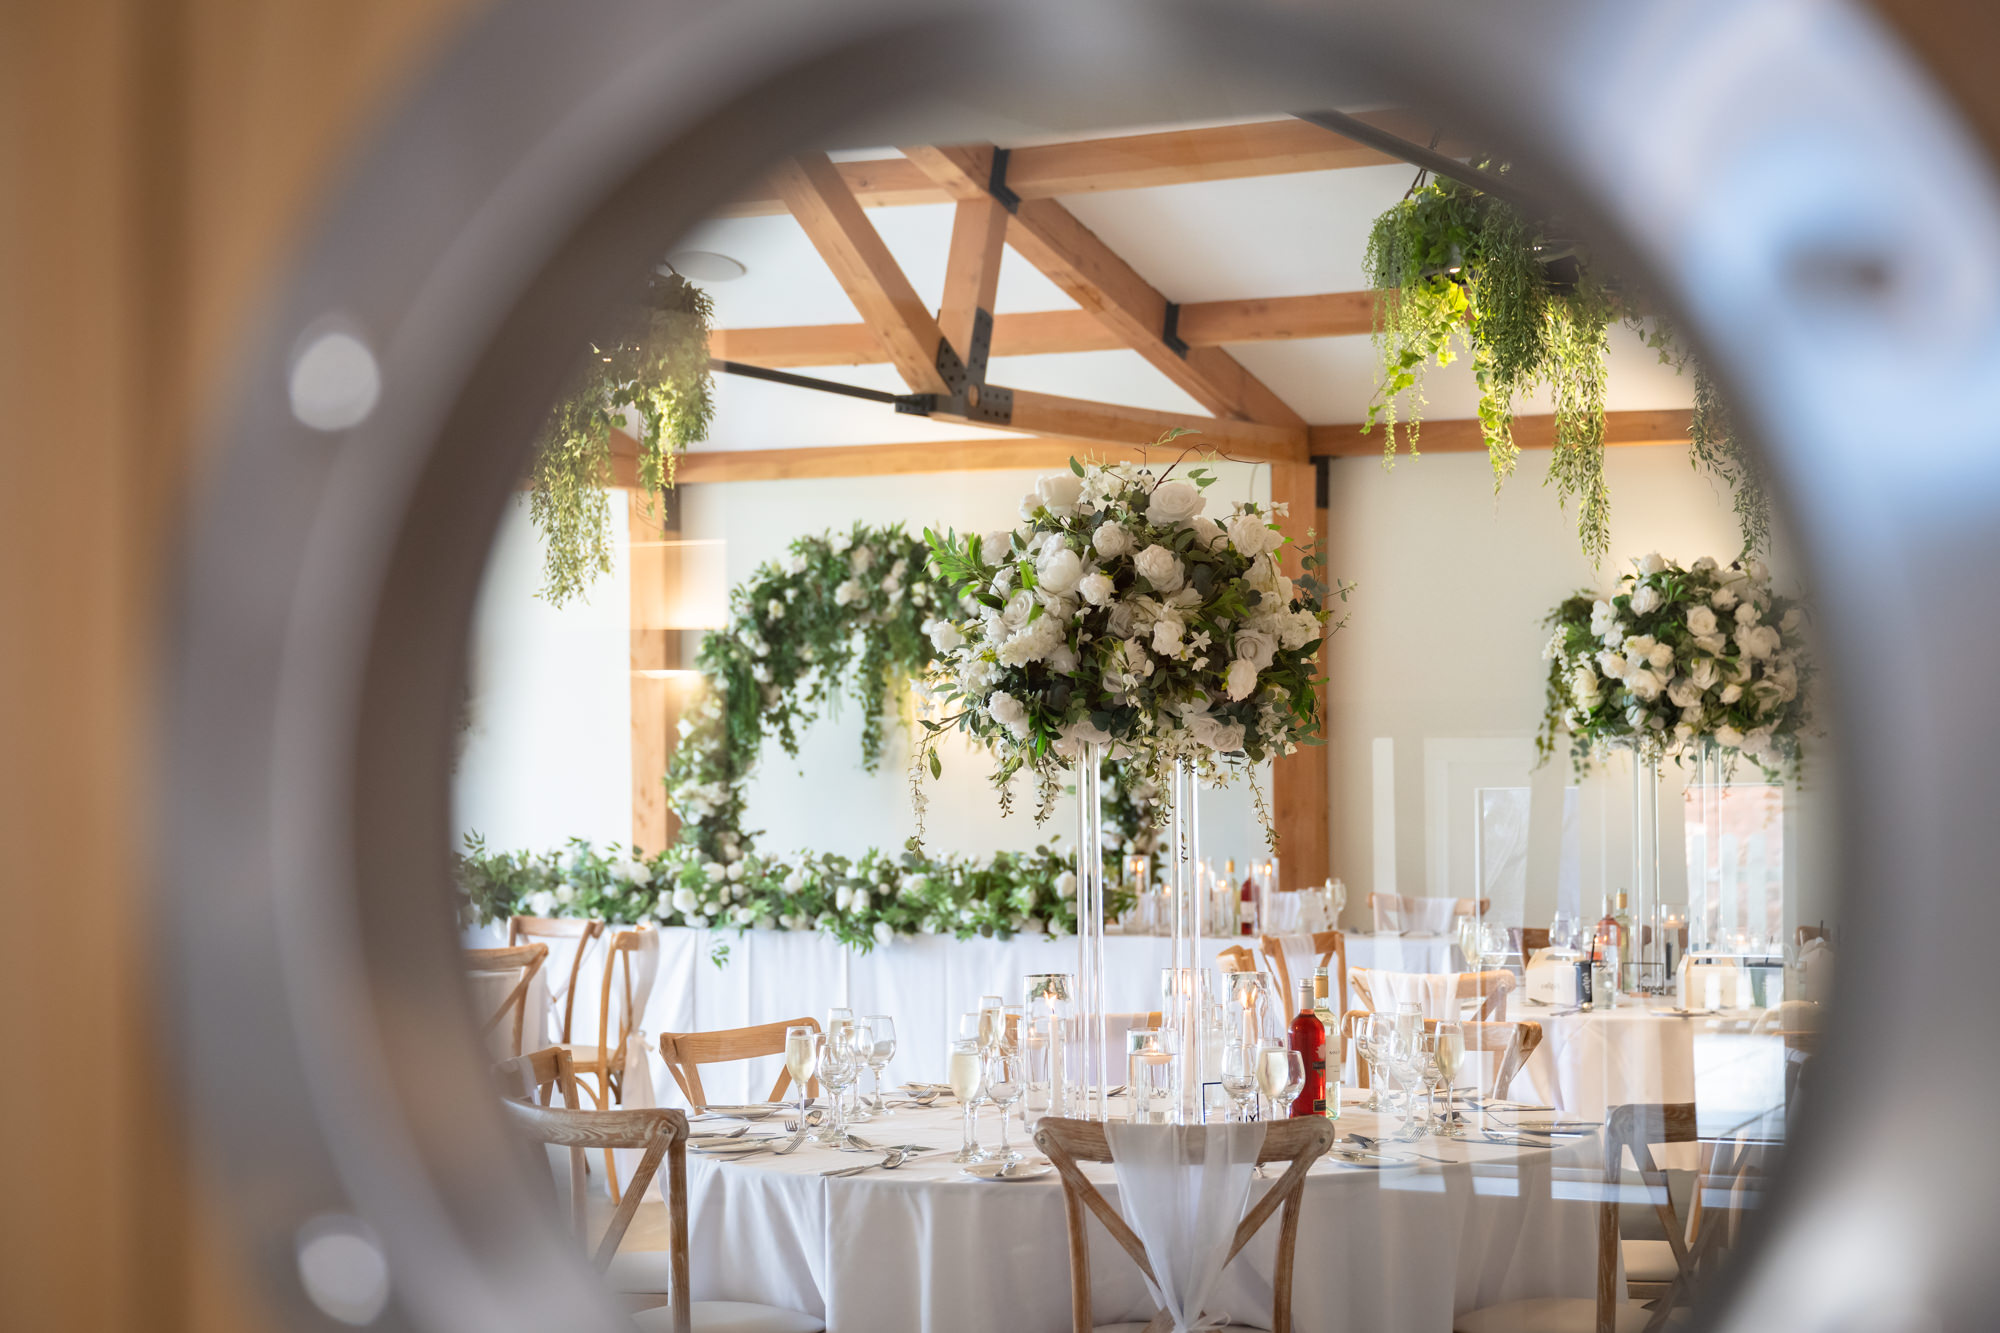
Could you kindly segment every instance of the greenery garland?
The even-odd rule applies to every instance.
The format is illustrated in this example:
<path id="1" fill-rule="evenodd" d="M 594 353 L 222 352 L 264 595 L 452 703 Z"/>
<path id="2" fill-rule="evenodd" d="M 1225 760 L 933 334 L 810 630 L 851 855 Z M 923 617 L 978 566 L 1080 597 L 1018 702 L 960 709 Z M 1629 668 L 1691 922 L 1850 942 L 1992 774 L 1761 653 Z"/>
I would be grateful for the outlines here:
<path id="1" fill-rule="evenodd" d="M 652 495 L 673 484 L 675 453 L 706 437 L 713 413 L 709 364 L 709 332 L 713 309 L 709 295 L 680 276 L 669 274 L 649 278 L 639 310 L 626 329 L 604 346 L 594 345 L 572 384 L 552 410 L 537 445 L 531 471 L 531 519 L 542 534 L 546 547 L 543 597 L 557 606 L 586 590 L 596 575 L 610 571 L 611 435 L 634 413 L 639 421 L 638 488 Z"/>
<path id="2" fill-rule="evenodd" d="M 670 803 L 683 822 L 674 846 L 638 859 L 576 839 L 559 852 L 491 852 L 475 833 L 456 863 L 465 920 L 483 924 L 518 913 L 705 927 L 817 929 L 864 950 L 904 933 L 1009 936 L 1032 928 L 1059 935 L 1075 930 L 1073 856 L 1048 844 L 983 858 L 869 851 L 856 858 L 812 853 L 789 859 L 762 856 L 744 825 L 743 792 L 767 735 L 796 756 L 799 731 L 842 691 L 863 710 L 862 764 L 872 772 L 881 758 L 887 700 L 931 665 L 941 617 L 963 613 L 956 598 L 928 568 L 926 548 L 898 526 L 855 526 L 847 531 L 798 539 L 782 563 L 765 563 L 732 592 L 730 625 L 706 635 L 696 660 L 705 682 L 680 722 L 680 739 L 664 779 Z M 1106 820 L 1124 836 L 1108 853 L 1153 851 L 1151 801 L 1142 783 L 1126 784 L 1115 765 Z M 1124 911 L 1127 897 L 1113 889 L 1107 909 Z M 727 945 L 717 945 L 716 962 L 726 961 Z"/>
<path id="3" fill-rule="evenodd" d="M 1589 256 L 1573 245 L 1547 235 L 1508 203 L 1455 180 L 1439 179 L 1420 186 L 1377 218 L 1370 232 L 1364 266 L 1370 286 L 1390 295 L 1376 304 L 1377 389 L 1363 431 L 1385 424 L 1385 459 L 1393 459 L 1398 447 L 1395 425 L 1403 414 L 1412 455 L 1420 446 L 1425 374 L 1431 365 L 1451 364 L 1461 347 L 1470 353 L 1480 397 L 1477 413 L 1497 486 L 1513 473 L 1520 452 L 1512 433 L 1514 403 L 1540 385 L 1553 399 L 1556 432 L 1549 476 L 1564 507 L 1575 501 L 1582 549 L 1600 564 L 1609 542 L 1609 494 L 1604 475 L 1604 416 L 1609 327 L 1619 320 L 1639 331 L 1665 362 L 1681 370 L 1690 359 L 1666 325 L 1598 276 Z M 1769 543 L 1769 511 L 1759 478 L 1722 410 L 1714 386 L 1697 363 L 1694 368 L 1696 406 L 1690 429 L 1690 457 L 1731 487 L 1747 555 Z"/>

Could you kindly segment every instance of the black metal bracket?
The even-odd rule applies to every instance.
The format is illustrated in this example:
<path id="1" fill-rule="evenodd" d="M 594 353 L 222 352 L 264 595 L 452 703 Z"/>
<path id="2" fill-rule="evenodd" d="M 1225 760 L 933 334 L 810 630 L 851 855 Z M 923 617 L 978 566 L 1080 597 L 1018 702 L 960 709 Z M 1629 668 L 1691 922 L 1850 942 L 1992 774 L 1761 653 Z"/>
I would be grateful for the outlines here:
<path id="1" fill-rule="evenodd" d="M 1165 306 L 1162 334 L 1163 343 L 1178 356 L 1185 359 L 1189 350 L 1189 344 L 1178 334 L 1178 321 L 1181 307 L 1179 303 L 1170 301 Z"/>
<path id="2" fill-rule="evenodd" d="M 943 411 L 974 424 L 1001 426 L 1011 424 L 1015 391 L 1002 387 L 980 384 L 967 384 L 950 395 L 928 394 L 901 395 L 895 399 L 895 411 L 904 414 L 928 416 Z"/>
<path id="3" fill-rule="evenodd" d="M 959 394 L 969 385 L 984 384 L 990 351 L 993 323 L 992 314 L 983 308 L 975 309 L 968 357 L 962 360 L 947 338 L 939 338 L 934 365 L 951 394 Z"/>
<path id="4" fill-rule="evenodd" d="M 1316 472 L 1315 489 L 1315 509 L 1322 510 L 1329 508 L 1330 492 L 1330 466 L 1332 459 L 1326 455 L 1313 458 Z"/>
<path id="5" fill-rule="evenodd" d="M 1017 213 L 1022 200 L 1020 196 L 1006 184 L 1006 179 L 1010 150 L 996 147 L 993 151 L 987 188 L 990 195 L 1011 213 Z"/>

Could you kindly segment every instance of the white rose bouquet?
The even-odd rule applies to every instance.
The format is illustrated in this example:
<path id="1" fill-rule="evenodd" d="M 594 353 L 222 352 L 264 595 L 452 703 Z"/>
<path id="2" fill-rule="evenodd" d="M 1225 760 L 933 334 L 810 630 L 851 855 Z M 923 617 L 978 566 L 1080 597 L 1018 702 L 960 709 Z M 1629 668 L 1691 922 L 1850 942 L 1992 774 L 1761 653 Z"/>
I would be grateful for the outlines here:
<path id="1" fill-rule="evenodd" d="M 1802 653 L 1805 609 L 1772 593 L 1767 568 L 1757 559 L 1724 567 L 1707 557 L 1684 569 L 1653 553 L 1638 560 L 1608 597 L 1582 591 L 1557 607 L 1546 620 L 1554 632 L 1543 654 L 1549 665 L 1547 704 L 1537 748 L 1545 759 L 1555 751 L 1557 730 L 1567 729 L 1579 771 L 1598 750 L 1629 747 L 1649 762 L 1711 748 L 1748 756 L 1773 778 L 1796 775 L 1802 732 L 1810 719 L 1806 685 L 1810 672 Z"/>
<path id="2" fill-rule="evenodd" d="M 940 771 L 934 741 L 952 728 L 968 733 L 996 751 L 1003 812 L 1010 807 L 1009 782 L 1024 767 L 1036 775 L 1039 821 L 1049 814 L 1061 774 L 1091 741 L 1160 782 L 1173 762 L 1187 759 L 1211 782 L 1318 740 L 1321 722 L 1314 684 L 1320 647 L 1329 630 L 1328 588 L 1316 575 L 1322 558 L 1309 553 L 1296 582 L 1281 571 L 1277 557 L 1286 540 L 1267 507 L 1238 503 L 1221 522 L 1206 516 L 1205 490 L 1215 479 L 1199 466 L 1180 478 L 1129 465 L 1088 465 L 1072 460 L 1070 473 L 1043 477 L 1022 505 L 1022 525 L 988 536 L 926 533 L 933 568 L 973 612 L 933 635 L 941 652 L 928 687 L 945 716 L 926 720 L 913 786 L 921 818 L 923 774 Z"/>

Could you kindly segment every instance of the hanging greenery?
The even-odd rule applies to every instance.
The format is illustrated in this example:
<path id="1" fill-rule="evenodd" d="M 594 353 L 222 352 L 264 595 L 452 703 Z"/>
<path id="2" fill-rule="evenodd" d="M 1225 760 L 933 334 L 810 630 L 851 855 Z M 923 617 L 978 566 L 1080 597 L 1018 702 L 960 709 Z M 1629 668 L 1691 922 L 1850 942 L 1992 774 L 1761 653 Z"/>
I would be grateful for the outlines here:
<path id="1" fill-rule="evenodd" d="M 531 518 L 543 537 L 546 553 L 543 598 L 557 605 L 584 591 L 598 574 L 610 572 L 611 434 L 627 424 L 629 411 L 638 418 L 638 487 L 652 495 L 673 484 L 675 453 L 706 437 L 713 411 L 709 365 L 710 296 L 680 276 L 669 274 L 649 278 L 639 308 L 626 328 L 604 346 L 593 345 L 574 382 L 553 409 L 537 446 L 531 472 Z"/>
<path id="2" fill-rule="evenodd" d="M 1564 507 L 1575 502 L 1582 549 L 1599 563 L 1609 548 L 1609 495 L 1604 476 L 1604 417 L 1609 328 L 1620 320 L 1640 331 L 1666 362 L 1680 369 L 1690 360 L 1667 327 L 1598 275 L 1586 252 L 1562 238 L 1548 235 L 1507 202 L 1457 181 L 1442 179 L 1418 186 L 1374 221 L 1365 258 L 1366 280 L 1389 298 L 1378 301 L 1374 334 L 1380 376 L 1363 431 L 1385 425 L 1385 458 L 1394 459 L 1400 417 L 1413 455 L 1420 446 L 1425 374 L 1432 365 L 1448 365 L 1463 351 L 1471 356 L 1479 394 L 1478 417 L 1497 486 L 1513 473 L 1520 452 L 1512 433 L 1514 405 L 1524 395 L 1544 387 L 1554 403 L 1555 437 L 1549 476 Z M 1732 487 L 1747 554 L 1768 543 L 1768 509 L 1757 477 L 1740 449 L 1709 380 L 1695 365 L 1696 407 L 1690 433 L 1691 459 Z"/>

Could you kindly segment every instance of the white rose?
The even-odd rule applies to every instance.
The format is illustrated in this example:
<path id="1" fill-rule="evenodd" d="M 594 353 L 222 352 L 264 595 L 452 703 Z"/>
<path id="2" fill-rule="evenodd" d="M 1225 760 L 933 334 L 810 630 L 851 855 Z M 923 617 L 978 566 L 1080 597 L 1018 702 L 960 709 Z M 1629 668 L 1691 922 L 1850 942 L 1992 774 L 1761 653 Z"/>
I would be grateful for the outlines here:
<path id="1" fill-rule="evenodd" d="M 526 900 L 529 915 L 546 917 L 554 914 L 557 904 L 554 895 L 545 890 L 530 895 Z"/>
<path id="2" fill-rule="evenodd" d="M 741 880 L 744 876 L 745 866 L 740 860 L 729 865 L 726 873 L 729 881 L 733 883 Z"/>
<path id="3" fill-rule="evenodd" d="M 1207 725 L 1195 729 L 1198 742 L 1219 753 L 1232 753 L 1242 750 L 1245 737 L 1245 728 L 1240 724 L 1228 724 L 1205 716 L 1199 720 Z"/>
<path id="4" fill-rule="evenodd" d="M 1077 876 L 1073 872 L 1065 871 L 1055 880 L 1055 890 L 1059 898 L 1068 899 L 1074 897 L 1078 886 Z"/>
<path id="5" fill-rule="evenodd" d="M 853 891 L 851 886 L 843 885 L 836 891 L 835 904 L 837 911 L 845 912 L 849 910 L 853 901 Z"/>
<path id="6" fill-rule="evenodd" d="M 1093 571 L 1081 577 L 1078 587 L 1084 600 L 1093 606 L 1102 606 L 1109 602 L 1116 592 L 1113 580 L 1101 571 Z"/>
<path id="7" fill-rule="evenodd" d="M 1019 699 L 1003 691 L 996 691 L 987 700 L 987 710 L 994 720 L 1014 734 L 1017 738 L 1026 739 L 1031 729 L 1026 707 Z"/>
<path id="8" fill-rule="evenodd" d="M 1717 727 L 1714 733 L 1714 739 L 1721 745 L 1734 748 L 1742 746 L 1744 739 L 1744 734 L 1731 726 L 1724 724 Z"/>
<path id="9" fill-rule="evenodd" d="M 1714 590 L 1711 594 L 1709 600 L 1711 605 L 1717 610 L 1726 611 L 1737 605 L 1738 597 L 1735 591 L 1730 587 L 1725 585 Z"/>
<path id="10" fill-rule="evenodd" d="M 1736 703 L 1742 696 L 1742 688 L 1740 684 L 1731 683 L 1725 686 L 1720 693 L 1719 698 L 1720 702 L 1726 705 Z"/>
<path id="11" fill-rule="evenodd" d="M 1710 659 L 1705 658 L 1696 662 L 1687 676 L 1691 684 L 1697 689 L 1705 692 L 1717 683 L 1719 676 L 1714 662 Z"/>
<path id="12" fill-rule="evenodd" d="M 1234 655 L 1237 660 L 1249 660 L 1258 673 L 1269 668 L 1277 650 L 1278 642 L 1273 634 L 1258 628 L 1242 628 L 1236 633 Z"/>
<path id="13" fill-rule="evenodd" d="M 942 620 L 934 620 L 926 627 L 934 649 L 941 654 L 947 654 L 962 646 L 965 642 L 964 635 L 950 622 Z"/>
<path id="14" fill-rule="evenodd" d="M 1189 481 L 1172 480 L 1160 484 L 1153 490 L 1145 512 L 1146 521 L 1158 526 L 1170 526 L 1188 521 L 1201 514 L 1206 504 L 1200 488 Z"/>
<path id="15" fill-rule="evenodd" d="M 784 602 L 776 597 L 767 601 L 766 609 L 768 618 L 774 620 L 781 619 L 784 613 Z"/>
<path id="16" fill-rule="evenodd" d="M 1055 595 L 1066 595 L 1077 590 L 1083 571 L 1082 562 L 1077 553 L 1064 546 L 1044 550 L 1036 565 L 1037 580 L 1041 587 Z"/>
<path id="17" fill-rule="evenodd" d="M 1719 631 L 1713 634 L 1696 636 L 1693 641 L 1694 646 L 1698 651 L 1714 655 L 1719 655 L 1724 651 L 1727 645 L 1727 637 Z"/>
<path id="18" fill-rule="evenodd" d="M 1677 741 L 1684 742 L 1692 738 L 1695 732 L 1695 727 L 1687 722 L 1676 723 L 1674 734 Z"/>
<path id="19" fill-rule="evenodd" d="M 1781 640 L 1777 629 L 1767 625 L 1754 625 L 1737 631 L 1735 637 L 1744 655 L 1752 659 L 1767 659 L 1778 650 Z"/>
<path id="20" fill-rule="evenodd" d="M 1695 561 L 1691 567 L 1692 571 L 1700 573 L 1707 573 L 1715 571 L 1718 567 L 1717 563 L 1712 557 L 1704 556 Z"/>
<path id="21" fill-rule="evenodd" d="M 1047 507 L 1051 513 L 1064 517 L 1073 515 L 1080 500 L 1083 486 L 1083 479 L 1072 472 L 1066 471 L 1044 475 L 1036 481 L 1036 492 L 1041 504 Z"/>
<path id="22" fill-rule="evenodd" d="M 805 883 L 802 873 L 795 868 L 786 877 L 783 882 L 783 887 L 787 892 L 795 894 L 803 890 Z"/>
<path id="23" fill-rule="evenodd" d="M 673 892 L 671 901 L 675 911 L 685 916 L 693 915 L 697 910 L 699 905 L 698 898 L 692 889 L 681 887 Z"/>
<path id="24" fill-rule="evenodd" d="M 1734 620 L 1738 626 L 1749 626 L 1755 624 L 1759 619 L 1757 607 L 1751 602 L 1745 602 L 1735 608 Z"/>
<path id="25" fill-rule="evenodd" d="M 893 940 L 895 931 L 887 921 L 877 921 L 873 927 L 873 935 L 877 944 L 886 946 Z"/>
<path id="26" fill-rule="evenodd" d="M 1624 680 L 1625 687 L 1638 699 L 1649 702 L 1657 698 L 1661 692 L 1664 683 L 1659 675 L 1649 669 L 1644 668 L 1629 673 Z"/>
<path id="27" fill-rule="evenodd" d="M 1213 520 L 1205 517 L 1196 517 L 1191 524 L 1203 549 L 1214 550 L 1228 540 L 1227 533 L 1222 526 Z"/>
<path id="28" fill-rule="evenodd" d="M 1686 624 L 1691 634 L 1698 636 L 1706 636 L 1714 634 L 1718 628 L 1716 616 L 1710 607 L 1696 604 L 1686 614 Z"/>
<path id="29" fill-rule="evenodd" d="M 1285 650 L 1295 650 L 1316 642 L 1322 635 L 1322 627 L 1317 617 L 1309 610 L 1287 612 L 1280 622 L 1279 631 L 1280 642 Z"/>
<path id="30" fill-rule="evenodd" d="M 1595 600 L 1592 605 L 1590 633 L 1597 636 L 1603 636 L 1617 624 L 1618 619 L 1616 609 L 1611 602 L 1604 600 Z"/>
<path id="31" fill-rule="evenodd" d="M 1272 527 L 1267 519 L 1258 514 L 1241 513 L 1231 517 L 1226 524 L 1230 542 L 1240 554 L 1252 558 L 1275 551 L 1283 540 L 1282 535 Z"/>
<path id="32" fill-rule="evenodd" d="M 1073 674 L 1080 666 L 1080 659 L 1076 651 L 1065 642 L 1061 642 L 1048 653 L 1044 659 L 1052 670 L 1064 676 Z"/>
<path id="33" fill-rule="evenodd" d="M 719 883 L 723 881 L 727 873 L 726 868 L 722 863 L 712 861 L 704 864 L 703 869 L 708 879 L 713 883 Z"/>
<path id="34" fill-rule="evenodd" d="M 865 913 L 871 908 L 872 901 L 869 891 L 865 888 L 856 888 L 852 896 L 851 909 L 854 913 Z"/>
<path id="35" fill-rule="evenodd" d="M 1623 655 L 1610 651 L 1602 651 L 1596 655 L 1599 667 L 1604 676 L 1616 680 L 1622 680 L 1630 669 L 1628 661 Z"/>
<path id="36" fill-rule="evenodd" d="M 850 568 L 857 574 L 864 574 L 873 566 L 876 556 L 872 549 L 865 545 L 855 548 L 850 559 Z"/>
<path id="37" fill-rule="evenodd" d="M 1785 612 L 1779 623 L 1778 628 L 1784 633 L 1789 635 L 1797 631 L 1804 621 L 1804 614 L 1801 608 L 1793 607 Z"/>
<path id="38" fill-rule="evenodd" d="M 1656 637 L 1649 635 L 1636 635 L 1627 638 L 1622 646 L 1626 657 L 1636 660 L 1647 659 L 1657 644 Z"/>
<path id="39" fill-rule="evenodd" d="M 1667 690 L 1668 699 L 1677 707 L 1684 708 L 1697 704 L 1701 696 L 1701 688 L 1695 685 L 1692 680 L 1685 676 L 1672 681 Z"/>
<path id="40" fill-rule="evenodd" d="M 1597 697 L 1601 688 L 1600 677 L 1587 665 L 1579 665 L 1573 669 L 1570 678 L 1570 686 L 1572 693 L 1580 699 L 1593 699 Z"/>
<path id="41" fill-rule="evenodd" d="M 1016 667 L 1043 660 L 1063 644 L 1063 621 L 1058 617 L 1045 614 L 1008 639 L 999 649 L 997 654 L 1001 664 Z"/>
<path id="42" fill-rule="evenodd" d="M 1652 552 L 1641 558 L 1638 563 L 1639 572 L 1643 575 L 1654 575 L 1664 571 L 1667 563 L 1660 553 Z"/>
<path id="43" fill-rule="evenodd" d="M 1111 740 L 1110 734 L 1098 727 L 1086 718 L 1065 725 L 1060 731 L 1061 737 L 1073 745 L 1084 743 L 1106 744 Z"/>
<path id="44" fill-rule="evenodd" d="M 1635 615 L 1647 615 L 1657 610 L 1661 604 L 1663 599 L 1659 591 L 1648 584 L 1639 588 L 1630 597 L 1630 607 Z"/>
<path id="45" fill-rule="evenodd" d="M 1662 671 L 1668 670 L 1674 663 L 1674 651 L 1671 645 L 1661 643 L 1655 645 L 1648 654 L 1648 662 L 1654 669 Z"/>
<path id="46" fill-rule="evenodd" d="M 1010 551 L 1013 533 L 1011 529 L 1000 529 L 984 534 L 981 539 L 981 558 L 988 563 L 998 563 L 1006 559 Z"/>
<path id="47" fill-rule="evenodd" d="M 561 905 L 567 905 L 573 902 L 576 896 L 576 890 L 573 885 L 565 883 L 558 886 L 554 893 L 555 901 Z"/>
<path id="48" fill-rule="evenodd" d="M 1770 577 L 1768 568 L 1762 560 L 1753 558 L 1747 563 L 1746 570 L 1752 583 L 1760 586 L 1767 583 Z"/>
<path id="49" fill-rule="evenodd" d="M 862 595 L 862 591 L 858 581 L 850 578 L 837 585 L 835 592 L 835 600 L 837 605 L 846 606 L 860 599 Z"/>
<path id="50" fill-rule="evenodd" d="M 1185 575 L 1181 562 L 1173 552 L 1159 545 L 1151 545 L 1137 555 L 1135 562 L 1139 573 L 1157 593 L 1166 594 L 1177 591 L 1183 586 Z"/>
<path id="51" fill-rule="evenodd" d="M 1139 629 L 1139 609 L 1135 603 L 1121 600 L 1111 605 L 1107 618 L 1107 631 L 1112 637 L 1129 640 Z"/>
<path id="52" fill-rule="evenodd" d="M 1152 642 L 1152 651 L 1163 656 L 1175 656 L 1181 650 L 1184 625 L 1178 619 L 1167 617 L 1155 622 L 1153 627 Z"/>
<path id="53" fill-rule="evenodd" d="M 1098 555 L 1107 559 L 1129 553 L 1133 545 L 1131 536 L 1127 529 L 1117 522 L 1107 522 L 1098 528 L 1092 538 L 1094 548 Z"/>
<path id="54" fill-rule="evenodd" d="M 1026 625 L 1036 601 L 1027 591 L 1017 591 L 1009 597 L 1000 615 L 1001 621 L 1009 630 L 1018 631 Z"/>
<path id="55" fill-rule="evenodd" d="M 1254 662 L 1240 658 L 1231 662 L 1226 674 L 1226 685 L 1228 697 L 1231 701 L 1240 701 L 1255 690 L 1258 672 Z"/>

